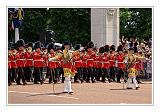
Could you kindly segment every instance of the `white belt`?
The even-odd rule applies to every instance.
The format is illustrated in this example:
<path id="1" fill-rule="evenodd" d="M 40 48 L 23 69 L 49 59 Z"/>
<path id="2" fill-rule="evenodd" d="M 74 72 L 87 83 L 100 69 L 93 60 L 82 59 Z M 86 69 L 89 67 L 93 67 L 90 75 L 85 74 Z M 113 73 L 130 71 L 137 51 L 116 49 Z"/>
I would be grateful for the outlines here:
<path id="1" fill-rule="evenodd" d="M 49 61 L 52 62 L 60 62 L 58 61 Z"/>
<path id="2" fill-rule="evenodd" d="M 120 63 L 125 63 L 123 62 L 117 62 Z"/>
<path id="3" fill-rule="evenodd" d="M 45 60 L 33 60 L 36 61 L 42 61 L 43 62 Z"/>
<path id="4" fill-rule="evenodd" d="M 26 59 L 18 59 L 16 60 L 20 60 L 24 61 Z"/>
<path id="5" fill-rule="evenodd" d="M 33 62 L 33 59 L 25 59 L 28 60 L 32 60 Z"/>
<path id="6" fill-rule="evenodd" d="M 89 60 L 94 60 L 92 59 L 86 59 Z"/>

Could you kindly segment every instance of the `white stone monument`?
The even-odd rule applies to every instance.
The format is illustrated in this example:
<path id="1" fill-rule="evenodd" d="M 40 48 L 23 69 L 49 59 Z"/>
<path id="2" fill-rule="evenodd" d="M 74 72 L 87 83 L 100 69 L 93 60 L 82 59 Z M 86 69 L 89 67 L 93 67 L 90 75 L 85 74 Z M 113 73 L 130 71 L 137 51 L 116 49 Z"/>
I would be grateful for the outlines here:
<path id="1" fill-rule="evenodd" d="M 98 48 L 99 47 L 106 45 L 106 44 L 110 45 L 114 44 L 112 45 L 118 46 L 119 44 L 119 9 L 117 8 L 92 8 L 91 11 L 91 39 L 95 44 Z"/>

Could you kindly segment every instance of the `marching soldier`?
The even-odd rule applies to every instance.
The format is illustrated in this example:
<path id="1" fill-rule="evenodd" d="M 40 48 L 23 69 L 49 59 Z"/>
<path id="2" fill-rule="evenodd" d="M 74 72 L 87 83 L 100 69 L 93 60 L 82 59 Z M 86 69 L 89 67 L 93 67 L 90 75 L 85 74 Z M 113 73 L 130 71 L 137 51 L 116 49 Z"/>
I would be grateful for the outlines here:
<path id="1" fill-rule="evenodd" d="M 110 66 L 110 75 L 112 80 L 115 81 L 115 72 L 116 74 L 115 67 L 115 46 L 113 44 L 110 48 L 110 54 L 109 58 Z"/>
<path id="2" fill-rule="evenodd" d="M 35 51 L 33 54 L 34 68 L 33 77 L 34 75 L 34 84 L 39 84 L 39 81 L 42 85 L 43 83 L 42 74 L 42 70 L 41 69 L 44 65 L 44 61 L 42 56 L 43 54 L 43 52 L 41 50 L 41 46 L 42 46 L 40 41 L 36 41 L 38 42 L 35 42 L 35 47 L 34 45 Z"/>
<path id="3" fill-rule="evenodd" d="M 57 69 L 59 65 L 59 61 L 54 60 L 49 62 L 48 61 L 49 72 L 50 70 L 49 75 L 49 83 L 52 83 L 54 81 L 55 84 L 58 80 L 58 76 L 57 71 L 58 73 Z M 55 47 L 53 43 L 50 43 L 48 46 L 48 50 L 49 54 L 48 52 L 48 58 L 54 58 L 56 56 L 55 51 L 54 52 Z"/>
<path id="4" fill-rule="evenodd" d="M 24 86 L 25 85 L 28 83 L 26 83 L 26 79 L 24 74 L 25 62 L 25 52 L 24 47 L 25 43 L 23 39 L 19 39 L 21 40 L 18 40 L 16 44 L 17 46 L 18 51 L 16 55 L 16 59 L 17 59 L 16 63 L 18 68 L 18 74 L 17 81 L 17 85 L 22 85 L 21 82 L 21 78 Z"/>
<path id="5" fill-rule="evenodd" d="M 105 45 L 104 47 L 104 51 L 103 64 L 102 68 L 103 72 L 103 78 L 102 78 L 105 83 L 105 80 L 106 82 L 105 77 L 107 77 L 109 84 L 111 81 L 110 74 L 109 67 L 110 69 L 109 56 L 109 45 Z"/>
<path id="6" fill-rule="evenodd" d="M 117 78 L 117 82 L 120 83 L 120 80 L 122 76 L 124 79 L 124 67 L 125 69 L 124 60 L 123 47 L 121 44 L 120 47 L 119 45 L 117 50 L 118 54 L 116 57 L 116 59 L 118 62 L 118 71 Z"/>
<path id="7" fill-rule="evenodd" d="M 105 75 L 104 77 L 102 69 L 103 61 L 103 57 L 104 47 L 100 47 L 98 55 L 96 56 L 97 66 L 97 70 L 96 74 L 97 72 L 96 79 L 98 81 L 100 81 L 101 76 L 102 78 L 102 82 L 105 82 Z M 103 75 L 103 76 L 102 77 L 102 75 Z"/>
<path id="8" fill-rule="evenodd" d="M 82 61 L 80 51 L 80 47 L 81 47 L 78 43 L 75 47 L 75 51 L 73 52 L 74 58 L 73 57 L 75 65 L 77 72 L 74 78 L 74 82 L 78 82 L 77 80 L 78 78 L 81 82 L 82 83 L 83 83 L 83 79 L 82 68 Z"/>
<path id="9" fill-rule="evenodd" d="M 16 48 L 16 44 L 12 44 L 10 53 L 9 54 L 9 58 L 11 62 L 11 82 L 15 82 L 17 78 L 17 70 L 16 57 L 17 52 Z"/>
<path id="10" fill-rule="evenodd" d="M 25 64 L 25 75 L 27 82 L 30 82 L 32 78 L 32 74 L 33 60 L 33 56 L 32 52 L 33 44 L 34 43 L 30 42 L 27 44 L 27 48 L 25 54 L 26 63 Z"/>
<path id="11" fill-rule="evenodd" d="M 87 65 L 87 69 L 88 75 L 87 73 L 87 78 L 86 82 L 90 82 L 90 78 L 92 81 L 92 83 L 95 83 L 95 75 L 94 77 L 95 74 L 93 72 L 93 63 L 95 55 L 96 55 L 94 51 L 93 50 L 94 45 L 93 42 L 89 42 L 87 45 L 87 51 L 86 55 L 87 59 L 86 61 Z"/>
<path id="12" fill-rule="evenodd" d="M 11 46 L 8 46 L 8 86 L 9 86 L 12 84 L 11 80 L 12 74 L 11 67 L 12 69 L 11 64 L 11 57 L 12 51 L 11 50 Z"/>
<path id="13" fill-rule="evenodd" d="M 83 81 L 86 81 L 87 77 L 87 73 L 88 75 L 87 70 L 87 59 L 86 50 L 85 48 L 82 52 L 81 50 L 82 63 L 82 71 L 83 77 Z"/>

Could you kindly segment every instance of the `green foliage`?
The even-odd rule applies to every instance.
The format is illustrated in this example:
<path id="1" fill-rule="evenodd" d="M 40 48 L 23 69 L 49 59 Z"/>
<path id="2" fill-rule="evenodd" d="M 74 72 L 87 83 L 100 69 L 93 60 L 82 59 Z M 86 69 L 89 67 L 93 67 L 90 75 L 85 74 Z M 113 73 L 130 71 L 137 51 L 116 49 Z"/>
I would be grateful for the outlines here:
<path id="1" fill-rule="evenodd" d="M 135 36 L 139 38 L 140 39 L 144 39 L 149 40 L 147 39 L 152 38 L 152 9 L 150 8 L 121 8 L 120 11 L 120 32 L 121 36 L 124 36 L 129 38 Z"/>
<path id="2" fill-rule="evenodd" d="M 23 38 L 26 42 L 31 41 L 36 41 L 39 37 L 41 32 L 47 29 L 55 31 L 56 35 L 56 41 L 59 42 L 63 42 L 66 40 L 70 40 L 73 44 L 80 43 L 85 44 L 89 41 L 91 36 L 90 19 L 90 9 L 82 8 L 51 8 L 48 10 L 45 8 L 37 9 L 39 8 L 32 8 L 30 9 L 28 8 L 23 10 L 25 10 L 25 15 L 23 24 L 20 28 L 20 37 Z M 8 32 L 11 33 L 11 31 Z"/>
<path id="3" fill-rule="evenodd" d="M 82 43 L 84 46 L 91 38 L 91 18 L 90 11 L 92 10 L 85 8 L 51 8 L 48 10 L 45 8 L 26 8 L 28 9 L 24 9 L 25 13 L 23 24 L 20 28 L 20 38 L 22 38 L 27 42 L 31 41 L 34 42 L 38 40 L 40 36 L 41 32 L 42 32 L 47 29 L 55 31 L 56 35 L 56 41 L 61 43 L 65 41 L 66 40 L 70 40 L 73 44 Z M 120 36 L 124 35 L 124 36 L 129 38 L 133 36 L 135 36 L 139 38 L 140 39 L 148 39 L 152 37 L 152 9 L 150 8 L 121 8 L 120 11 Z M 13 40 L 14 36 L 14 31 L 9 30 L 8 34 L 9 38 L 9 41 Z M 11 24 L 11 20 L 8 19 L 8 23 Z"/>

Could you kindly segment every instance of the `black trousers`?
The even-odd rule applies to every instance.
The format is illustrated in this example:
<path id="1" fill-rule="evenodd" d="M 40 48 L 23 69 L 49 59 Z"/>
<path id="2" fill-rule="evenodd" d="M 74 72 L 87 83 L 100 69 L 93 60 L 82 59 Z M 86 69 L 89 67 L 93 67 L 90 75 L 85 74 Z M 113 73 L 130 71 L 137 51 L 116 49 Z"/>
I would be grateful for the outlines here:
<path id="1" fill-rule="evenodd" d="M 49 68 L 50 71 L 49 82 L 50 83 L 54 81 L 56 84 L 58 77 L 57 71 L 58 72 L 56 68 Z"/>
<path id="2" fill-rule="evenodd" d="M 60 68 L 57 68 L 59 72 L 58 73 L 59 78 L 61 75 L 62 77 L 62 82 L 63 84 L 65 79 L 64 74 L 63 67 L 58 67 Z"/>
<path id="3" fill-rule="evenodd" d="M 77 67 L 77 72 L 75 76 L 74 77 L 74 82 L 78 81 L 76 80 L 81 80 L 79 81 L 83 82 L 83 77 L 82 68 L 80 66 L 78 69 Z"/>
<path id="4" fill-rule="evenodd" d="M 117 82 L 120 82 L 121 77 L 125 78 L 124 77 L 124 70 L 121 68 L 116 69 L 118 70 L 117 78 Z"/>
<path id="5" fill-rule="evenodd" d="M 22 79 L 23 85 L 26 81 L 24 73 L 24 67 L 19 67 L 18 70 L 18 76 L 16 80 L 17 84 L 21 84 L 20 83 Z"/>
<path id="6" fill-rule="evenodd" d="M 32 76 L 32 67 L 25 67 L 24 70 L 25 77 L 28 82 L 31 80 Z"/>
<path id="7" fill-rule="evenodd" d="M 11 69 L 8 69 L 8 85 L 11 85 L 11 81 L 12 73 Z"/>
<path id="8" fill-rule="evenodd" d="M 115 67 L 111 66 L 113 67 L 110 67 L 110 76 L 113 81 L 115 81 L 115 75 L 116 71 L 115 73 Z"/>
<path id="9" fill-rule="evenodd" d="M 34 83 L 39 82 L 37 81 L 42 81 L 42 68 L 38 67 L 34 67 L 33 78 L 34 76 Z"/>
<path id="10" fill-rule="evenodd" d="M 111 78 L 110 77 L 110 73 L 109 69 L 105 68 L 102 68 L 103 72 L 102 76 L 102 80 L 103 82 L 107 80 L 104 80 L 107 78 L 110 83 Z"/>
<path id="11" fill-rule="evenodd" d="M 93 83 L 95 80 L 95 74 L 93 72 L 93 68 L 92 67 L 88 67 L 87 70 L 88 72 L 86 81 L 89 82 L 90 78 L 91 79 Z"/>
<path id="12" fill-rule="evenodd" d="M 88 75 L 87 70 L 87 68 L 83 67 L 82 69 L 83 79 L 84 80 L 86 81 L 87 79 L 87 73 Z"/>
<path id="13" fill-rule="evenodd" d="M 11 82 L 15 82 L 17 78 L 17 74 L 18 70 L 17 68 L 12 68 L 11 71 L 12 72 L 11 75 Z"/>

